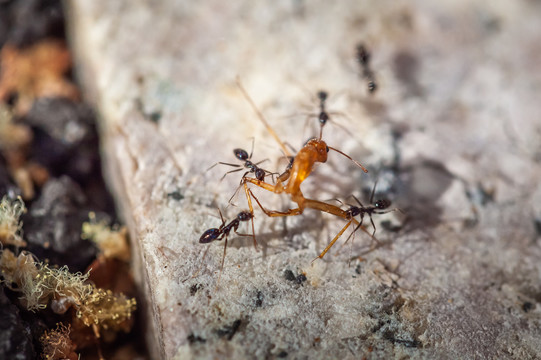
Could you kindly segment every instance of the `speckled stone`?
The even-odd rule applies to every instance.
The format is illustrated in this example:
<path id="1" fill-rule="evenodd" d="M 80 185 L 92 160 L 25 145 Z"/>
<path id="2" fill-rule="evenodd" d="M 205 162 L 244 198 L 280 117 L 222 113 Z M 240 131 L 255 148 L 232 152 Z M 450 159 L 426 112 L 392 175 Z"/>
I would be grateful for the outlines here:
<path id="1" fill-rule="evenodd" d="M 497 358 L 530 359 L 541 357 L 541 241 L 537 225 L 541 216 L 541 135 L 539 95 L 541 83 L 539 2 L 441 1 L 433 4 L 423 1 L 310 1 L 237 2 L 119 1 L 67 1 L 79 77 L 98 111 L 109 180 L 132 236 L 136 277 L 145 297 L 147 339 L 153 358 L 178 359 L 220 358 L 371 359 Z M 231 235 L 223 272 L 219 272 L 224 248 L 219 244 L 202 245 L 197 242 L 203 231 L 220 225 L 218 206 L 228 221 L 247 206 L 242 193 L 232 200 L 238 207 L 227 206 L 243 172 L 231 173 L 221 182 L 223 172 L 233 169 L 222 164 L 205 171 L 218 161 L 234 163 L 233 148 L 249 149 L 255 137 L 253 160 L 271 159 L 260 165 L 274 172 L 286 166 L 280 151 L 234 83 L 237 75 L 281 138 L 297 150 L 317 130 L 316 119 L 305 120 L 307 113 L 317 112 L 316 90 L 329 91 L 328 109 L 335 114 L 322 133 L 326 142 L 359 160 L 371 171 L 366 175 L 341 155 L 330 151 L 328 163 L 319 166 L 302 187 L 305 197 L 353 203 L 352 193 L 366 204 L 375 180 L 379 179 L 375 197 L 389 197 L 408 217 L 403 225 L 399 212 L 374 217 L 382 247 L 366 254 L 371 238 L 360 231 L 344 248 L 345 234 L 323 259 L 310 263 L 345 224 L 345 220 L 307 209 L 302 216 L 285 219 L 268 218 L 256 207 L 255 224 L 259 251 L 255 251 L 250 238 Z M 372 53 L 370 64 L 379 89 L 371 95 L 354 59 L 355 46 L 362 42 Z M 287 197 L 256 191 L 261 201 L 272 210 L 292 207 Z M 252 229 L 243 222 L 238 232 L 249 233 Z"/>

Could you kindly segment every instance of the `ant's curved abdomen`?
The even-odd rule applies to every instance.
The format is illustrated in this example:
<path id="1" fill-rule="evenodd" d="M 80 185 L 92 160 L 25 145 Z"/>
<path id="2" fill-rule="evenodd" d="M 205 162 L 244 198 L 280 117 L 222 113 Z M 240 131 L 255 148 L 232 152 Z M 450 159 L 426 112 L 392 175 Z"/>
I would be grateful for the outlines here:
<path id="1" fill-rule="evenodd" d="M 206 230 L 202 235 L 199 240 L 199 243 L 209 243 L 213 241 L 218 239 L 222 233 L 223 232 L 219 229 L 215 228 L 211 228 L 211 229 Z"/>

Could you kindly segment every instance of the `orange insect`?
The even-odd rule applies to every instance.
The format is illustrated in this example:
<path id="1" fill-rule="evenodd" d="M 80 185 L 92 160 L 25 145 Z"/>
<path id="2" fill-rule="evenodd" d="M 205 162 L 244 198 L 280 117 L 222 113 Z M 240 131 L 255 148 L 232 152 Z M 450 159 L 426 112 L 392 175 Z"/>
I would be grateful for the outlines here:
<path id="1" fill-rule="evenodd" d="M 255 104 L 241 84 L 237 77 L 237 84 L 259 118 L 278 143 L 286 156 L 292 159 L 285 172 L 279 175 L 275 184 L 270 184 L 260 179 L 248 177 L 244 177 L 241 182 L 244 187 L 245 193 L 251 213 L 253 213 L 253 209 L 251 198 L 254 198 L 262 210 L 267 216 L 271 217 L 294 216 L 302 214 L 305 208 L 309 208 L 332 214 L 353 222 L 358 225 L 366 232 L 362 225 L 345 211 L 334 205 L 316 200 L 305 198 L 300 188 L 301 184 L 311 173 L 316 162 L 325 163 L 327 160 L 327 155 L 330 150 L 334 150 L 351 160 L 365 172 L 369 172 L 360 163 L 341 151 L 329 146 L 321 138 L 313 138 L 307 141 L 301 150 L 293 157 L 282 141 L 257 108 Z M 252 191 L 248 188 L 247 183 L 251 183 L 268 191 L 273 192 L 278 194 L 283 193 L 289 194 L 292 200 L 299 207 L 285 211 L 275 211 L 264 208 Z M 325 250 L 319 257 L 322 257 L 330 248 L 337 238 Z"/>

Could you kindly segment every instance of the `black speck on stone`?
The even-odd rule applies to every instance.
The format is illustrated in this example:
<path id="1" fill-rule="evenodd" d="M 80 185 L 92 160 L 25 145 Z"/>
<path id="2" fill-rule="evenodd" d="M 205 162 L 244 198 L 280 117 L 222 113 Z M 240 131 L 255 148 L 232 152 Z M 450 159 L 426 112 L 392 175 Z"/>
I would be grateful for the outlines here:
<path id="1" fill-rule="evenodd" d="M 0 286 L 0 359 L 15 359 L 20 360 L 37 358 L 32 342 L 31 333 L 29 328 L 21 318 L 17 307 L 13 305 L 5 294 L 3 287 Z"/>
<path id="2" fill-rule="evenodd" d="M 301 284 L 307 280 L 307 277 L 303 274 L 301 274 L 296 277 L 296 282 L 299 284 Z"/>
<path id="3" fill-rule="evenodd" d="M 176 201 L 179 201 L 184 199 L 184 195 L 179 191 L 181 190 L 177 190 L 167 194 L 168 197 L 171 198 Z"/>
<path id="4" fill-rule="evenodd" d="M 192 333 L 187 338 L 188 342 L 191 344 L 193 344 L 197 342 L 203 343 L 207 342 L 205 341 L 207 340 L 199 336 L 197 336 Z"/>
<path id="5" fill-rule="evenodd" d="M 294 281 L 296 280 L 296 276 L 295 275 L 290 269 L 284 271 L 284 278 L 289 281 Z"/>
<path id="6" fill-rule="evenodd" d="M 52 264 L 67 265 L 71 271 L 84 271 L 96 255 L 98 251 L 89 240 L 81 239 L 82 222 L 87 221 L 89 209 L 85 208 L 86 200 L 84 195 L 78 185 L 67 176 L 63 176 L 57 179 L 51 179 L 44 186 L 40 197 L 30 206 L 28 213 L 23 216 L 23 229 L 28 245 L 28 250 L 34 254 L 41 260 L 49 259 Z"/>
<path id="7" fill-rule="evenodd" d="M 279 358 L 284 358 L 288 356 L 288 353 L 286 351 L 282 351 L 276 356 Z"/>
<path id="8" fill-rule="evenodd" d="M 522 306 L 523 311 L 527 313 L 528 312 L 534 308 L 534 305 L 530 302 L 524 302 Z"/>
<path id="9" fill-rule="evenodd" d="M 255 305 L 257 307 L 261 307 L 263 303 L 264 296 L 262 292 L 261 291 L 257 291 Z"/>
<path id="10" fill-rule="evenodd" d="M 195 284 L 190 287 L 190 295 L 193 296 L 197 293 L 198 290 L 202 288 L 202 285 L 200 284 Z"/>
<path id="11" fill-rule="evenodd" d="M 154 123 L 158 123 L 160 120 L 162 116 L 161 112 L 157 111 L 155 111 L 148 114 L 149 119 Z"/>
<path id="12" fill-rule="evenodd" d="M 231 325 L 228 325 L 216 331 L 216 332 L 219 337 L 223 337 L 226 336 L 227 340 L 231 340 L 238 330 L 242 322 L 240 319 L 236 319 Z"/>

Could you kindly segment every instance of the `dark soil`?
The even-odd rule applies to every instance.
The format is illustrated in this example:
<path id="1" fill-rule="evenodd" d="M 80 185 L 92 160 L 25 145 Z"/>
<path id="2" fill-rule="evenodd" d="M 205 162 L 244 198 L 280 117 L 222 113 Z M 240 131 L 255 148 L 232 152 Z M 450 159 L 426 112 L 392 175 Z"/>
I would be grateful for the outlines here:
<path id="1" fill-rule="evenodd" d="M 88 220 L 89 212 L 95 212 L 100 219 L 108 219 L 113 223 L 117 222 L 113 199 L 107 191 L 102 175 L 99 148 L 99 138 L 95 127 L 96 118 L 92 109 L 85 102 L 64 98 L 37 98 L 28 112 L 15 118 L 16 123 L 28 125 L 34 137 L 25 154 L 27 163 L 35 163 L 49 175 L 44 183 L 35 185 L 35 194 L 32 199 L 24 199 L 28 212 L 22 217 L 24 238 L 28 245 L 23 249 L 8 248 L 15 252 L 26 250 L 51 266 L 68 266 L 71 272 L 86 272 L 99 253 L 91 241 L 81 239 L 81 227 L 83 222 Z M 42 350 L 39 338 L 48 329 L 55 328 L 58 322 L 66 321 L 69 313 L 58 315 L 47 309 L 34 312 L 27 311 L 19 298 L 19 294 L 0 285 L 0 359 L 41 359 Z M 46 39 L 65 39 L 64 15 L 60 0 L 0 0 L 0 49 L 8 44 L 21 50 Z M 99 341 L 104 357 L 108 359 L 133 358 L 147 358 L 138 330 L 135 326 L 130 334 L 121 334 L 110 344 L 104 338 Z M 9 160 L 0 152 L 0 199 L 5 196 L 14 199 L 24 193 L 9 171 Z M 98 357 L 97 345 L 78 346 L 76 352 L 86 359 Z M 8 99 L 0 99 L 0 103 L 10 106 L 16 101 L 18 94 L 13 92 Z"/>

